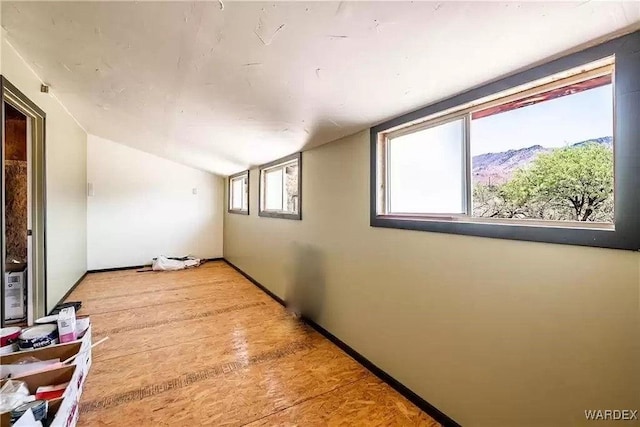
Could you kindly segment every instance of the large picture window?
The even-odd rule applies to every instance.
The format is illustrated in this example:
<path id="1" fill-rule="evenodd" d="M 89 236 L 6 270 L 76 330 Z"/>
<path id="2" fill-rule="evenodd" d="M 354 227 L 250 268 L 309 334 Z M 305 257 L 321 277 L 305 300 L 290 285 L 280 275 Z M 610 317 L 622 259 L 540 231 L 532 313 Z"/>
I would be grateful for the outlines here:
<path id="1" fill-rule="evenodd" d="M 391 121 L 372 129 L 372 225 L 516 239 L 639 249 L 640 215 L 637 210 L 640 199 L 640 151 L 638 87 L 640 83 L 640 62 L 620 38 L 511 77 L 501 81 L 479 88 L 422 110 Z M 638 32 L 625 37 L 638 39 Z"/>
<path id="2" fill-rule="evenodd" d="M 289 219 L 301 219 L 300 198 L 301 200 L 301 181 L 300 177 L 301 169 L 301 156 L 299 152 L 295 154 L 260 167 L 260 203 L 259 216 L 271 217 Z"/>
<path id="3" fill-rule="evenodd" d="M 229 177 L 229 193 L 228 197 L 229 203 L 228 211 L 231 213 L 249 215 L 249 171 L 245 171 Z"/>

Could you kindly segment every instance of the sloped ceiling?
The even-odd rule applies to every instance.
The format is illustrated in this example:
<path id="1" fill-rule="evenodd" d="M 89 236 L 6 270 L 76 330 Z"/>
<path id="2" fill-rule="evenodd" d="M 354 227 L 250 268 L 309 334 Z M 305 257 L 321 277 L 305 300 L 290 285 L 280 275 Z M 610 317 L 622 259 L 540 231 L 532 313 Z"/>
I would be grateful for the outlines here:
<path id="1" fill-rule="evenodd" d="M 88 132 L 215 173 L 228 174 L 353 133 L 381 121 L 467 89 L 617 31 L 633 27 L 640 22 L 640 2 L 538 2 L 516 3 L 484 2 L 230 2 L 2 2 L 2 24 L 9 42 L 17 49 Z"/>

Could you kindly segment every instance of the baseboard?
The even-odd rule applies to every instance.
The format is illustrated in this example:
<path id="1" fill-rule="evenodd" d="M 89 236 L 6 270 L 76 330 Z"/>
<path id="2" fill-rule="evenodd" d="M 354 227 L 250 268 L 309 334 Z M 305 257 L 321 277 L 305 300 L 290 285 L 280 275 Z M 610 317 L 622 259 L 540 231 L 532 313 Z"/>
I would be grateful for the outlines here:
<path id="1" fill-rule="evenodd" d="M 256 286 L 281 305 L 285 306 L 285 301 L 272 292 L 250 276 L 242 270 L 229 261 L 224 258 L 224 261 Z"/>
<path id="2" fill-rule="evenodd" d="M 321 334 L 366 368 L 372 373 L 410 401 L 423 411 L 445 427 L 461 427 L 458 423 L 394 378 L 334 335 L 312 320 L 304 317 L 303 320 L 315 330 Z M 252 283 L 280 304 L 284 306 L 285 304 L 284 300 L 276 295 L 245 272 L 235 265 L 226 259 L 223 259 L 226 263 L 237 271 Z"/>
<path id="3" fill-rule="evenodd" d="M 144 267 L 149 267 L 153 264 L 146 264 L 144 265 L 137 265 L 131 266 L 117 267 L 101 269 L 93 269 L 88 271 L 88 273 L 96 273 L 111 272 L 128 270 L 146 268 Z M 224 261 L 224 258 L 220 257 L 215 258 L 205 258 L 206 262 L 217 261 Z"/>
<path id="4" fill-rule="evenodd" d="M 78 286 L 85 278 L 89 272 L 87 270 L 75 283 L 65 294 L 54 306 L 54 308 L 59 304 L 63 303 L 69 296 Z M 53 309 L 48 312 L 49 316 L 53 310 Z"/>
<path id="5" fill-rule="evenodd" d="M 89 275 L 90 274 L 97 273 L 112 272 L 121 271 L 127 270 L 138 269 L 151 266 L 151 264 L 147 264 L 149 265 L 141 265 L 129 266 L 119 267 L 100 269 L 96 269 L 88 270 Z"/>

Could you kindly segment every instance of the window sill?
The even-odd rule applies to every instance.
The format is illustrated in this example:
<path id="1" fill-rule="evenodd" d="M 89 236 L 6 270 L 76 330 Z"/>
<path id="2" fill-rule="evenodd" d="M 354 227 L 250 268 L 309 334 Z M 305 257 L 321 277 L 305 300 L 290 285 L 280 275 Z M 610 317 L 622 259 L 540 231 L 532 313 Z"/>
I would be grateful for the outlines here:
<path id="1" fill-rule="evenodd" d="M 249 211 L 247 210 L 238 210 L 228 209 L 228 211 L 227 212 L 232 214 L 243 215 L 248 216 L 249 215 Z"/>
<path id="2" fill-rule="evenodd" d="M 380 214 L 375 217 L 386 221 L 391 219 L 400 220 L 408 220 L 424 222 L 430 221 L 481 224 L 486 224 L 510 226 L 533 227 L 564 229 L 570 229 L 615 231 L 614 224 L 600 222 L 562 221 L 527 219 L 494 218 L 482 217 L 472 217 L 464 215 L 435 215 L 403 214 Z"/>
<path id="3" fill-rule="evenodd" d="M 258 215 L 261 217 L 274 218 L 282 219 L 297 220 L 301 220 L 301 213 L 289 213 L 274 211 L 259 211 Z"/>
<path id="4" fill-rule="evenodd" d="M 370 221 L 370 226 L 375 227 L 389 228 L 444 233 L 513 240 L 575 245 L 619 249 L 636 250 L 640 249 L 638 243 L 631 236 L 624 233 L 620 230 L 614 230 L 612 225 L 604 224 L 592 224 L 600 227 L 586 226 L 565 226 L 559 224 L 542 225 L 538 224 L 524 224 L 520 221 L 508 223 L 503 221 L 495 222 L 483 222 L 456 218 L 452 220 L 428 218 L 389 216 L 373 215 Z"/>

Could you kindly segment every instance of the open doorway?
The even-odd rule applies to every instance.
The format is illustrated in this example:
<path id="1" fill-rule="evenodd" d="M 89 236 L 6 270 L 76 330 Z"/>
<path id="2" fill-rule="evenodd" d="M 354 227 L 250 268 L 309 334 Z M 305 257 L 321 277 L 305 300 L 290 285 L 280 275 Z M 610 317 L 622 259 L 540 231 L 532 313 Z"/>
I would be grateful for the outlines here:
<path id="1" fill-rule="evenodd" d="M 1 259 L 3 270 L 0 292 L 1 325 L 32 325 L 35 319 L 46 314 L 45 213 L 44 129 L 45 113 L 34 104 L 4 78 L 2 77 L 2 94 L 1 98 L 2 122 L 1 166 L 2 170 L 2 215 L 0 215 L 1 227 Z"/>
<path id="2" fill-rule="evenodd" d="M 6 324 L 27 324 L 28 266 L 29 250 L 28 246 L 29 202 L 29 187 L 27 141 L 27 116 L 19 111 L 10 104 L 5 103 L 5 116 L 4 120 L 5 138 L 4 163 L 4 195 L 5 243 L 5 257 L 4 320 Z"/>

